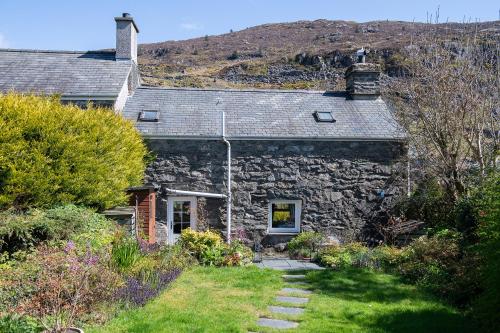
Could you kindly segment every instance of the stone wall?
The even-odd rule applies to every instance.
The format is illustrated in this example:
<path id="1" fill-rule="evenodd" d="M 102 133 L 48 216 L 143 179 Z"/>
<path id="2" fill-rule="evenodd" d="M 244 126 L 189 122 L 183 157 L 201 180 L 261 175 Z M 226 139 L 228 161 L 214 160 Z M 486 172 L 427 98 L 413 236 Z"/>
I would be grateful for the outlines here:
<path id="1" fill-rule="evenodd" d="M 330 236 L 343 240 L 363 237 L 370 228 L 370 222 L 386 217 L 386 210 L 396 195 L 404 192 L 404 165 L 401 161 L 406 153 L 405 144 L 396 142 L 376 142 L 304 141 L 232 141 L 233 203 L 233 229 L 244 228 L 250 238 L 259 237 L 265 245 L 284 241 L 287 237 L 267 236 L 269 199 L 302 199 L 302 210 L 301 229 L 321 231 Z M 149 140 L 149 147 L 157 156 L 147 169 L 146 181 L 155 185 L 158 189 L 157 216 L 157 238 L 160 242 L 166 238 L 166 188 L 204 192 L 225 193 L 226 147 L 222 142 L 213 140 Z M 202 227 L 210 226 L 225 231 L 225 201 L 221 199 L 200 199 L 198 201 L 198 216 Z"/>

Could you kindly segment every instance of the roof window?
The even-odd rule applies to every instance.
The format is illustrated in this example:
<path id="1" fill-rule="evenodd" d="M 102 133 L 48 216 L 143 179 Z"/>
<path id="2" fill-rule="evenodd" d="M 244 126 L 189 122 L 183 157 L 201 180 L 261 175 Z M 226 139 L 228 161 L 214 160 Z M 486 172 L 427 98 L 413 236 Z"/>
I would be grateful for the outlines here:
<path id="1" fill-rule="evenodd" d="M 314 114 L 314 116 L 317 122 L 329 122 L 333 123 L 336 121 L 333 117 L 332 113 L 330 112 L 316 111 Z"/>
<path id="2" fill-rule="evenodd" d="M 156 110 L 143 110 L 139 115 L 139 120 L 142 121 L 146 121 L 157 122 L 159 119 L 159 112 Z"/>

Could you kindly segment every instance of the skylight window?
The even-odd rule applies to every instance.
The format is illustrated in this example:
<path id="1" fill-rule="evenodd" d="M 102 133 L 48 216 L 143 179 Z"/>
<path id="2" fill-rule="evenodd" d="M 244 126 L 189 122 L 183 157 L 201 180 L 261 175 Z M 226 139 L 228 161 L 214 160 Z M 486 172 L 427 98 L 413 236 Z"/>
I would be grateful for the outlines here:
<path id="1" fill-rule="evenodd" d="M 314 114 L 314 116 L 317 122 L 330 122 L 332 123 L 336 121 L 333 117 L 332 113 L 330 112 L 323 112 L 316 111 Z"/>
<path id="2" fill-rule="evenodd" d="M 139 120 L 142 121 L 150 121 L 154 122 L 159 120 L 159 112 L 156 110 L 143 110 L 139 115 Z"/>

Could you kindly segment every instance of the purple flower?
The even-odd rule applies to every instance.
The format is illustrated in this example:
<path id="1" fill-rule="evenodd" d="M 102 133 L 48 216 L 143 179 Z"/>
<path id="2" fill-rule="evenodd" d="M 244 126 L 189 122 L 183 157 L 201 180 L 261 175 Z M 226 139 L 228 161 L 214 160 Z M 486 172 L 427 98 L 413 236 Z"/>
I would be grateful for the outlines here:
<path id="1" fill-rule="evenodd" d="M 139 306 L 143 306 L 151 299 L 155 297 L 173 281 L 174 281 L 181 272 L 181 269 L 175 269 L 168 271 L 162 271 L 158 272 L 157 281 L 154 285 L 134 278 L 128 278 L 124 287 L 117 290 L 114 295 L 115 299 L 119 300 Z"/>
<path id="2" fill-rule="evenodd" d="M 73 241 L 69 240 L 66 245 L 64 249 L 64 252 L 68 254 L 69 253 L 73 251 L 76 247 Z"/>

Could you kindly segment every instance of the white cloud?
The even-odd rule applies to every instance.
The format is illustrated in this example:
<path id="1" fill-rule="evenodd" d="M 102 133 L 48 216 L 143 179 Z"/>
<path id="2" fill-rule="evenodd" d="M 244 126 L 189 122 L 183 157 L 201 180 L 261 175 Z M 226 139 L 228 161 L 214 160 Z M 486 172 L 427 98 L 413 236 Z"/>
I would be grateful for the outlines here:
<path id="1" fill-rule="evenodd" d="M 203 29 L 203 27 L 196 23 L 187 22 L 180 24 L 180 29 L 190 31 L 199 30 Z"/>
<path id="2" fill-rule="evenodd" d="M 1 32 L 0 35 L 0 48 L 8 48 L 9 46 L 9 44 L 7 40 Z"/>

